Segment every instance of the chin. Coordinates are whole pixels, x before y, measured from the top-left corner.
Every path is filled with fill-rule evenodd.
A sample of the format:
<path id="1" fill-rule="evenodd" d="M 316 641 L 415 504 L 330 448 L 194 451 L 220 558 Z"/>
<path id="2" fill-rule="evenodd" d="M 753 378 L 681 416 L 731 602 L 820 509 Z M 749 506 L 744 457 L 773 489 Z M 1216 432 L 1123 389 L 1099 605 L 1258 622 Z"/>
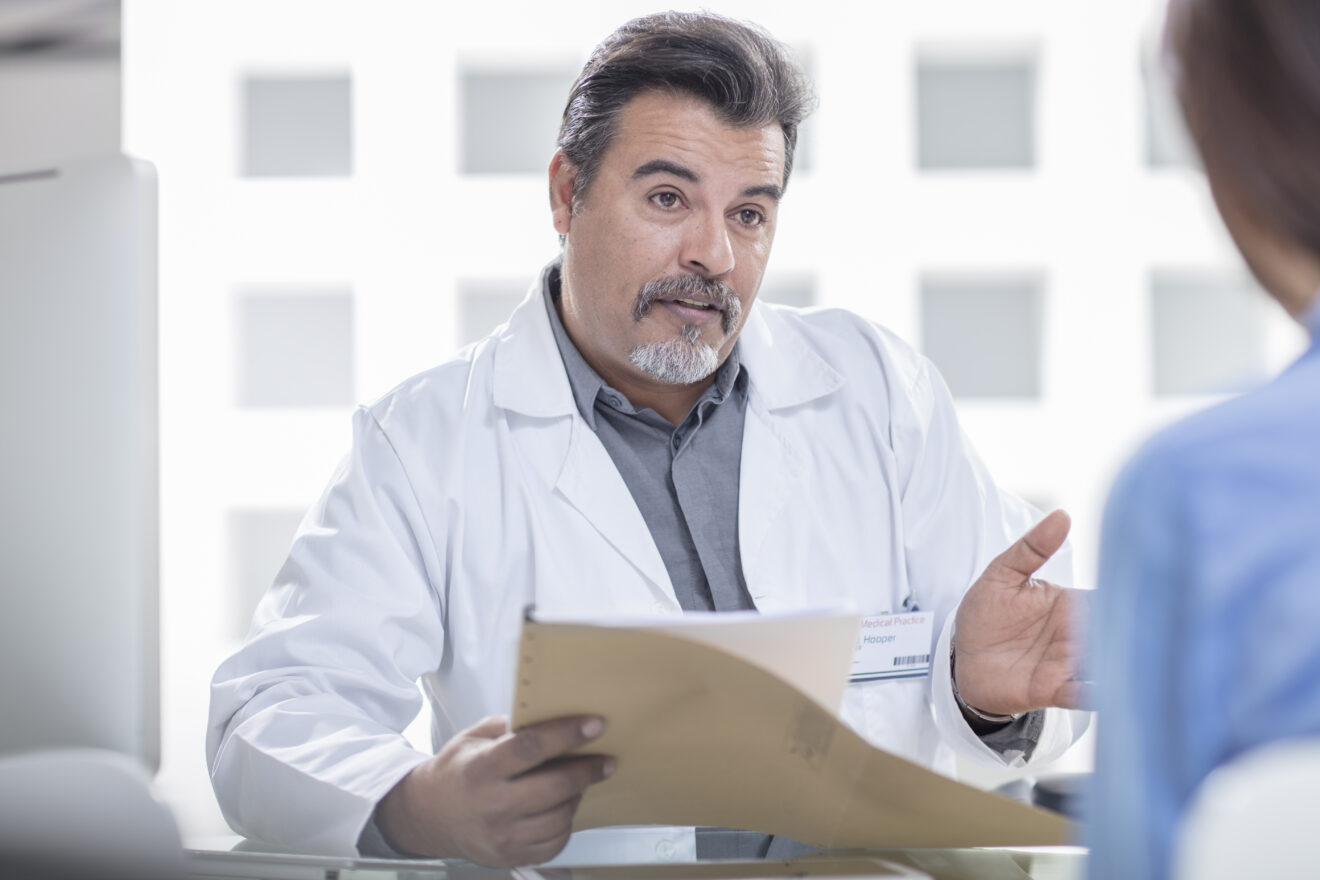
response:
<path id="1" fill-rule="evenodd" d="M 679 338 L 639 345 L 630 352 L 630 360 L 637 369 L 654 379 L 673 385 L 690 385 L 707 380 L 717 371 L 724 358 L 716 347 L 700 341 Z"/>

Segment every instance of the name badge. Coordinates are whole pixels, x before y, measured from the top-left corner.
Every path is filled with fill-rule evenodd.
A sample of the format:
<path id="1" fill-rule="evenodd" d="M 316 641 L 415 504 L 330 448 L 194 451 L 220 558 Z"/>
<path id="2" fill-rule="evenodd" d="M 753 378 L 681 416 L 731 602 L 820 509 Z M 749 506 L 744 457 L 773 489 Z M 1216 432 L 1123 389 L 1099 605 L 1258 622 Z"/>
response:
<path id="1" fill-rule="evenodd" d="M 926 676 L 930 672 L 933 613 L 928 611 L 877 615 L 863 618 L 849 678 L 851 683 Z"/>

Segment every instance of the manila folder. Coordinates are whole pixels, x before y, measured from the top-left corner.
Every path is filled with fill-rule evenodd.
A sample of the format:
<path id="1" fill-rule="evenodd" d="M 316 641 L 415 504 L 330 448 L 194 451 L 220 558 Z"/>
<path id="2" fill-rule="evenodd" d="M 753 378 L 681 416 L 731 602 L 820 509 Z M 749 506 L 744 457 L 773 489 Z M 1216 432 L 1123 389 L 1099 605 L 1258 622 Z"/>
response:
<path id="1" fill-rule="evenodd" d="M 871 745 L 821 704 L 769 670 L 711 644 L 653 628 L 528 620 L 523 626 L 512 717 L 515 728 L 566 715 L 591 714 L 605 718 L 606 732 L 584 751 L 615 756 L 616 773 L 586 791 L 574 821 L 574 830 L 614 825 L 693 825 L 748 829 L 829 848 L 1028 846 L 1068 844 L 1076 837 L 1072 824 L 1062 816 L 957 782 Z"/>

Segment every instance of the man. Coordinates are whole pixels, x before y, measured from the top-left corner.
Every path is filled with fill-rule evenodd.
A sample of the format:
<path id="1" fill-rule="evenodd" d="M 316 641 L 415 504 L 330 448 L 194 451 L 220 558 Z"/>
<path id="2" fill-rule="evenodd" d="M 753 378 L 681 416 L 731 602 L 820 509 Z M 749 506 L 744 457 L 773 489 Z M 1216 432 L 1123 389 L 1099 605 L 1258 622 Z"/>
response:
<path id="1" fill-rule="evenodd" d="M 544 861 L 564 848 L 581 792 L 613 771 L 609 755 L 565 756 L 601 734 L 603 718 L 567 718 L 508 732 L 514 644 L 524 606 L 580 615 L 850 605 L 869 615 L 924 609 L 938 620 L 930 677 L 850 687 L 844 716 L 876 744 L 949 773 L 956 753 L 993 761 L 1049 760 L 1072 742 L 1081 727 L 1050 705 L 1073 705 L 1070 591 L 1028 579 L 1063 542 L 1068 521 L 1056 513 L 986 568 L 1028 521 L 1025 506 L 998 492 L 961 436 L 946 389 L 929 364 L 887 332 L 843 311 L 802 312 L 755 304 L 810 92 L 781 46 L 756 29 L 714 16 L 670 13 L 631 21 L 600 45 L 573 88 L 549 173 L 551 213 L 564 250 L 503 328 L 446 364 L 410 380 L 356 417 L 354 450 L 305 524 L 244 648 L 216 674 L 208 749 L 217 796 L 236 830 L 298 847 L 460 856 L 496 866 Z M 398 733 L 418 711 L 418 678 L 434 706 L 436 755 L 417 754 Z M 660 829 L 678 840 L 691 853 L 692 830 Z"/>

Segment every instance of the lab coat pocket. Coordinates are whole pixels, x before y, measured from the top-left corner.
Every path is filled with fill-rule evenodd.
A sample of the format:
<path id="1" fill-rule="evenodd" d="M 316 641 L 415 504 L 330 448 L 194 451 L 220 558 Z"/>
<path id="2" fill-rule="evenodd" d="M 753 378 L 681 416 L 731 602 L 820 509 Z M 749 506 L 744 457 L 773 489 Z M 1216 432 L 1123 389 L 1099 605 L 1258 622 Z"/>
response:
<path id="1" fill-rule="evenodd" d="M 845 719 L 873 745 L 888 752 L 926 764 L 930 756 L 924 754 L 920 746 L 922 739 L 929 738 L 931 723 L 926 697 L 928 678 L 917 678 L 864 682 L 851 685 L 845 697 Z"/>

